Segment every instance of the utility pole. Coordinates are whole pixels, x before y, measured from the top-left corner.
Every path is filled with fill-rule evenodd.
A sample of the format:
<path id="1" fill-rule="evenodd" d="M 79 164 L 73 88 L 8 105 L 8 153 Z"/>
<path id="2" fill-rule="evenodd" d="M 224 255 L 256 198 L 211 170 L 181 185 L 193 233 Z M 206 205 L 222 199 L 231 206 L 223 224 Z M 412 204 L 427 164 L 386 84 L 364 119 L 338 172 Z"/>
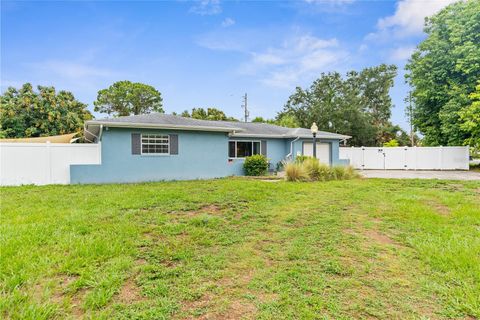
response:
<path id="1" fill-rule="evenodd" d="M 246 92 L 243 98 L 243 103 L 242 108 L 244 108 L 244 121 L 247 122 L 248 122 L 249 113 L 248 108 L 248 101 L 247 94 Z"/>
<path id="2" fill-rule="evenodd" d="M 411 145 L 413 148 L 414 144 L 414 135 L 413 124 L 412 99 L 412 94 L 410 90 L 409 95 L 409 99 L 408 97 L 409 103 L 408 109 L 410 128 L 410 133 Z"/>

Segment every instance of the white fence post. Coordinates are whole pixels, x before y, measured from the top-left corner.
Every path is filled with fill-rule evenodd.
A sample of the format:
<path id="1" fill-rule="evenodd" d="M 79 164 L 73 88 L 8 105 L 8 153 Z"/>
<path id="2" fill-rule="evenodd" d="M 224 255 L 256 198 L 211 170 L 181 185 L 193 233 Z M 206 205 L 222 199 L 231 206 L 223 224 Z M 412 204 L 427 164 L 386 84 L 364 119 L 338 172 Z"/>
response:
<path id="1" fill-rule="evenodd" d="M 440 146 L 439 149 L 439 170 L 443 170 L 443 146 Z"/>
<path id="2" fill-rule="evenodd" d="M 415 172 L 418 168 L 418 150 L 417 146 L 414 146 L 414 153 L 415 169 L 414 168 Z"/>
<path id="3" fill-rule="evenodd" d="M 48 173 L 48 184 L 51 184 L 53 179 L 52 178 L 52 161 L 51 148 L 50 141 L 47 141 L 46 144 L 46 155 L 47 159 L 46 162 Z"/>

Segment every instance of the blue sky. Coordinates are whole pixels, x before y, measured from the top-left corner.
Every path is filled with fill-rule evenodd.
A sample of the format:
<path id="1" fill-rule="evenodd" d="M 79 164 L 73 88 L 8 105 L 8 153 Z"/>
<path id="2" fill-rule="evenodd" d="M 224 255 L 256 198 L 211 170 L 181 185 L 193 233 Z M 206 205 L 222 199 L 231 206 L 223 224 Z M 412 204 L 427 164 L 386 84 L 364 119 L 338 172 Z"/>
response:
<path id="1" fill-rule="evenodd" d="M 244 93 L 248 92 L 251 116 L 274 117 L 297 86 L 306 87 L 323 72 L 334 71 L 344 72 L 384 63 L 399 65 L 399 75 L 391 92 L 395 104 L 392 121 L 407 129 L 403 100 L 408 91 L 403 78 L 403 67 L 414 47 L 423 39 L 422 26 L 424 17 L 433 14 L 454 0 L 361 1 L 357 0 L 259 1 L 204 1 L 99 1 L 95 2 L 79 1 L 1 1 L 1 90 L 28 82 L 69 90 L 92 110 L 97 91 L 119 80 L 139 81 L 152 85 L 162 93 L 165 112 L 170 113 L 192 108 L 213 106 L 223 110 L 229 115 L 242 118 L 241 100 Z"/>

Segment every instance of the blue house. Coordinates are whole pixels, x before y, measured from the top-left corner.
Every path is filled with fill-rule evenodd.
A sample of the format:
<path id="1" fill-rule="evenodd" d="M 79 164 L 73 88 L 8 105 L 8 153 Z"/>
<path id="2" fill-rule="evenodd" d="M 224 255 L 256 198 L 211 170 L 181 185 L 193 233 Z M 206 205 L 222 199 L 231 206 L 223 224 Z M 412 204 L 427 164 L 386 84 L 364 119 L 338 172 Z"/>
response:
<path id="1" fill-rule="evenodd" d="M 149 114 L 87 121 L 85 125 L 85 136 L 88 141 L 95 143 L 101 142 L 101 165 L 70 165 L 70 183 L 110 183 L 215 178 L 236 175 L 243 175 L 243 164 L 245 157 L 255 154 L 263 154 L 270 160 L 270 170 L 275 170 L 277 164 L 284 160 L 292 160 L 299 155 L 312 155 L 312 135 L 309 129 L 299 128 L 289 128 L 263 123 L 254 123 L 200 120 L 164 114 L 155 113 Z M 320 161 L 330 165 L 345 165 L 349 161 L 339 159 L 339 143 L 351 137 L 344 135 L 319 131 L 317 135 L 317 157 Z"/>

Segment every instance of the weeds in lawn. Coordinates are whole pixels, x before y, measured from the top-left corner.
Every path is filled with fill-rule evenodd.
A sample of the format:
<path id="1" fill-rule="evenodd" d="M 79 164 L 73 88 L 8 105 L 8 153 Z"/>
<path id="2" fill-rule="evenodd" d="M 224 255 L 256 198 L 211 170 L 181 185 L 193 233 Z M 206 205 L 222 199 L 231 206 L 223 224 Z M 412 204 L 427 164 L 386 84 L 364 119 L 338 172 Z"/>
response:
<path id="1" fill-rule="evenodd" d="M 306 181 L 308 178 L 308 174 L 305 169 L 301 164 L 292 162 L 289 162 L 284 165 L 285 172 L 287 181 Z"/>
<path id="2" fill-rule="evenodd" d="M 213 181 L 174 182 L 122 185 L 22 187 L 1 189 L 0 244 L 0 313 L 3 318 L 22 319 L 83 318 L 106 319 L 182 319 L 200 318 L 263 319 L 374 318 L 393 319 L 416 318 L 480 318 L 480 213 L 479 182 L 362 179 L 303 184 L 280 182 L 274 184 L 257 180 L 223 179 Z"/>

